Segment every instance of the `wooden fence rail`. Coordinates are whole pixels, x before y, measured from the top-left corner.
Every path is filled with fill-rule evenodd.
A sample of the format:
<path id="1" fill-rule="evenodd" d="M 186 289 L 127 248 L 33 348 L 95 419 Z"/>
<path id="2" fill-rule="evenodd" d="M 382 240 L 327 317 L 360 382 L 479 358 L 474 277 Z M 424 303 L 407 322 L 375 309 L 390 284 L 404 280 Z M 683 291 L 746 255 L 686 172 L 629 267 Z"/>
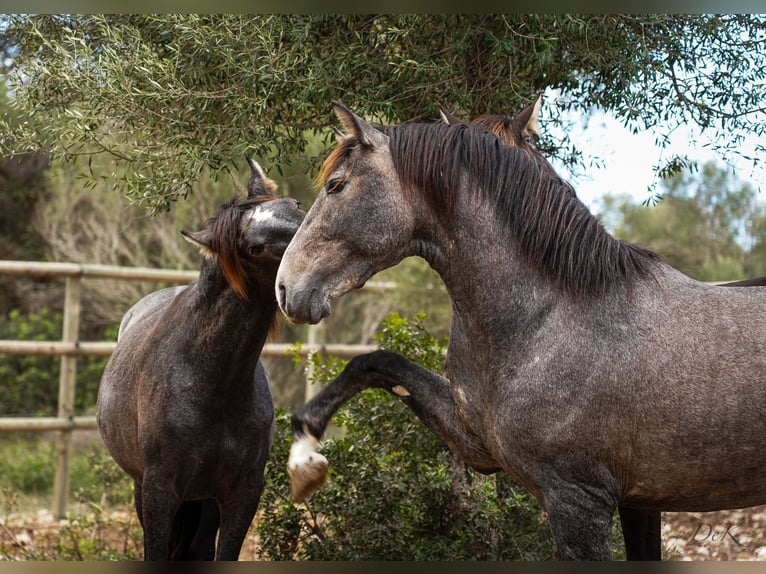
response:
<path id="1" fill-rule="evenodd" d="M 81 306 L 81 288 L 83 279 L 105 279 L 159 282 L 178 284 L 189 283 L 198 277 L 197 271 L 121 267 L 108 265 L 49 262 L 0 261 L 0 275 L 65 278 L 66 283 L 62 341 L 32 341 L 0 340 L 0 354 L 61 356 L 59 387 L 58 410 L 56 417 L 0 417 L 0 432 L 24 431 L 29 432 L 57 431 L 56 454 L 56 473 L 54 481 L 53 512 L 57 518 L 64 518 L 66 513 L 70 461 L 72 452 L 72 435 L 74 431 L 96 429 L 96 421 L 94 416 L 74 416 L 74 400 L 77 357 L 87 355 L 108 356 L 113 352 L 116 342 L 88 342 L 78 341 Z M 298 352 L 303 355 L 318 351 L 346 358 L 375 350 L 375 345 L 328 344 L 316 342 L 316 327 L 309 327 L 309 343 L 303 343 Z M 293 345 L 271 343 L 264 346 L 262 356 L 285 356 Z M 371 282 L 366 290 L 388 290 L 393 284 Z"/>

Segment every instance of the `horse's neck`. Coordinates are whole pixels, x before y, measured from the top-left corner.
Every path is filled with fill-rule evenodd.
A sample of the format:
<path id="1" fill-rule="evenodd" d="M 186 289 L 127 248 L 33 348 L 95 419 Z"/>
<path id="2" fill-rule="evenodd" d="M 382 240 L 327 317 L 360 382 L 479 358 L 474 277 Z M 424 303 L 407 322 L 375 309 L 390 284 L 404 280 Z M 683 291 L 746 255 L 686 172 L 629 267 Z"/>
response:
<path id="1" fill-rule="evenodd" d="M 222 374 L 239 372 L 252 374 L 276 313 L 277 305 L 272 285 L 259 285 L 252 281 L 248 284 L 247 299 L 241 297 L 233 291 L 218 270 L 202 267 L 199 280 L 189 288 L 185 302 L 186 311 L 193 316 L 194 333 L 187 333 L 187 344 L 196 356 L 204 356 L 206 365 Z"/>
<path id="2" fill-rule="evenodd" d="M 488 352 L 507 351 L 517 343 L 512 335 L 518 332 L 531 332 L 529 326 L 539 322 L 541 314 L 548 312 L 556 300 L 555 292 L 546 278 L 531 271 L 519 255 L 509 232 L 503 229 L 487 206 L 472 205 L 456 211 L 459 220 L 432 236 L 432 240 L 422 244 L 418 254 L 426 259 L 442 278 L 452 301 L 453 315 L 451 341 L 458 345 L 463 340 L 473 345 L 480 340 Z"/>

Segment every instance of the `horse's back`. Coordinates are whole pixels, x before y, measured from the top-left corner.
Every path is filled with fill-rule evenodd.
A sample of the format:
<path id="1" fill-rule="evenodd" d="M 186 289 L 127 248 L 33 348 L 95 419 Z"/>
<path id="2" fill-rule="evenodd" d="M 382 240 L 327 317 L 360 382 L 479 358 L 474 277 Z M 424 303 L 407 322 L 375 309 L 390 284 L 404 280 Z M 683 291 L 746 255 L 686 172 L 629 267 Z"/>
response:
<path id="1" fill-rule="evenodd" d="M 601 342 L 600 377 L 588 405 L 593 420 L 610 421 L 615 427 L 603 435 L 619 455 L 612 460 L 623 460 L 631 470 L 616 474 L 629 477 L 623 494 L 627 499 L 649 508 L 703 511 L 766 503 L 766 465 L 761 455 L 766 445 L 766 288 L 725 289 L 696 281 L 674 270 L 665 270 L 643 285 L 635 303 L 631 333 L 620 342 L 617 335 Z"/>
<path id="2" fill-rule="evenodd" d="M 148 319 L 159 317 L 160 312 L 164 311 L 170 303 L 176 296 L 187 288 L 186 284 L 181 286 L 169 287 L 148 294 L 128 309 L 121 321 L 118 333 L 118 340 L 128 328 Z"/>
<path id="3" fill-rule="evenodd" d="M 499 363 L 496 378 L 512 371 L 517 376 L 504 380 L 503 400 L 485 401 L 468 384 L 456 396 L 466 395 L 469 403 L 460 405 L 477 421 L 486 410 L 485 426 L 490 436 L 513 437 L 514 441 L 496 440 L 506 457 L 526 461 L 539 455 L 545 460 L 577 451 L 588 453 L 587 466 L 605 463 L 622 482 L 622 495 L 638 508 L 699 511 L 765 503 L 766 497 L 766 465 L 762 456 L 766 442 L 766 288 L 725 289 L 695 281 L 676 271 L 658 269 L 655 277 L 637 285 L 631 299 L 621 293 L 575 312 L 566 309 L 550 315 L 552 323 L 527 362 L 516 360 L 513 369 Z M 466 374 L 461 379 L 476 380 Z"/>

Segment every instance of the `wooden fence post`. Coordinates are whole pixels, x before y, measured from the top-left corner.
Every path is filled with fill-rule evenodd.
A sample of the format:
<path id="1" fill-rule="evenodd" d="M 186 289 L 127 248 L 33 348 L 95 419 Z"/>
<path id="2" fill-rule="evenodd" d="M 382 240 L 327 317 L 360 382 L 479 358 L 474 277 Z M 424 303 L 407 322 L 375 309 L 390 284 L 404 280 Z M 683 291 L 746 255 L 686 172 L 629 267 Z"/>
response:
<path id="1" fill-rule="evenodd" d="M 309 363 L 306 370 L 305 381 L 304 402 L 307 403 L 320 392 L 321 386 L 316 383 L 312 384 L 314 372 L 313 364 Z M 324 322 L 308 326 L 307 342 L 310 347 L 317 345 L 321 348 L 325 341 L 324 331 L 325 333 Z"/>
<path id="2" fill-rule="evenodd" d="M 57 457 L 53 499 L 54 516 L 59 520 L 65 517 L 67 505 L 69 480 L 69 468 L 72 445 L 72 427 L 58 432 L 56 451 Z M 76 343 L 78 339 L 81 304 L 81 291 L 82 277 L 79 275 L 66 278 L 65 298 L 62 339 L 65 342 Z M 58 405 L 58 417 L 73 421 L 77 355 L 62 355 L 60 366 L 59 394 Z"/>

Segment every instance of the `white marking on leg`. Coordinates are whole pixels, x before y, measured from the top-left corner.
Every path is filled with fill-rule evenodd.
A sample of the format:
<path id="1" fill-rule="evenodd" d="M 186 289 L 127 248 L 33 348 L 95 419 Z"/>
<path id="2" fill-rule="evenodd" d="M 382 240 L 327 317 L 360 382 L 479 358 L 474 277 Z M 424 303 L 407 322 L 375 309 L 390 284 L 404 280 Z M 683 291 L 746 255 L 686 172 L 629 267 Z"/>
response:
<path id="1" fill-rule="evenodd" d="M 303 435 L 299 440 L 294 442 L 291 446 L 288 461 L 288 469 L 294 469 L 304 465 L 309 464 L 316 459 L 323 459 L 326 461 L 325 457 L 315 451 L 322 446 L 316 438 L 310 435 Z"/>
<path id="2" fill-rule="evenodd" d="M 410 396 L 410 393 L 403 386 L 399 385 L 396 385 L 392 387 L 392 391 L 399 396 L 404 397 Z"/>
<path id="3" fill-rule="evenodd" d="M 299 502 L 304 500 L 325 481 L 329 463 L 326 458 L 315 450 L 321 446 L 317 439 L 309 434 L 302 434 L 291 446 L 288 461 L 288 473 L 291 479 L 291 495 L 294 501 Z"/>

